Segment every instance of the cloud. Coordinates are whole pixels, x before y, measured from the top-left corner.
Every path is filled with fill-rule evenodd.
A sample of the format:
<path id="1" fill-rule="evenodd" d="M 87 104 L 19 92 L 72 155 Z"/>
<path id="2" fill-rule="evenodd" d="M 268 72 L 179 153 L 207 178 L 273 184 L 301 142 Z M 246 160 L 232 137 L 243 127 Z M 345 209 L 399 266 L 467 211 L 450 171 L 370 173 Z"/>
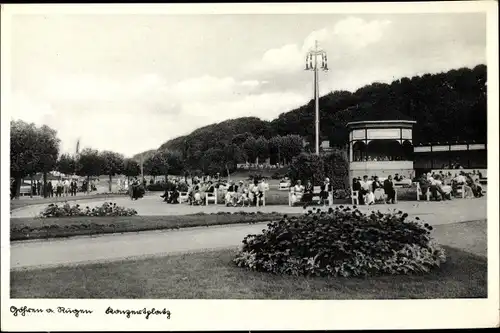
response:
<path id="1" fill-rule="evenodd" d="M 268 72 L 275 73 L 287 73 L 296 72 L 305 66 L 305 59 L 307 52 L 315 47 L 316 40 L 321 48 L 329 51 L 333 50 L 334 54 L 343 54 L 354 50 L 358 51 L 363 48 L 378 42 L 382 39 L 387 28 L 391 25 L 391 21 L 387 20 L 372 20 L 370 21 L 355 17 L 349 17 L 339 21 L 332 26 L 313 31 L 306 37 L 301 45 L 295 44 L 289 44 L 276 48 L 270 49 L 263 54 L 262 58 L 250 64 L 250 71 L 262 73 Z M 343 50 L 341 52 L 337 51 L 339 49 Z"/>
<path id="2" fill-rule="evenodd" d="M 333 32 L 334 38 L 339 39 L 343 43 L 357 49 L 363 48 L 371 44 L 376 43 L 382 39 L 385 31 L 391 25 L 391 21 L 387 20 L 378 20 L 366 21 L 360 18 L 354 17 L 350 17 L 338 22 L 334 27 Z"/>
<path id="3" fill-rule="evenodd" d="M 63 140 L 62 152 L 72 152 L 78 138 L 82 139 L 82 146 L 100 149 L 109 149 L 128 154 L 157 147 L 167 139 L 188 133 L 198 127 L 230 118 L 244 117 L 251 115 L 270 120 L 281 113 L 306 103 L 308 98 L 301 93 L 283 91 L 277 92 L 268 92 L 255 90 L 268 82 L 255 79 L 241 80 L 230 77 L 220 77 L 205 75 L 170 83 L 162 76 L 155 74 L 147 74 L 125 80 L 113 80 L 109 78 L 87 75 L 49 78 L 49 83 L 36 100 L 22 93 L 16 94 L 15 105 L 12 114 L 14 118 L 32 121 L 38 124 L 44 123 L 56 129 Z M 131 136 L 135 136 L 138 140 L 131 140 Z"/>

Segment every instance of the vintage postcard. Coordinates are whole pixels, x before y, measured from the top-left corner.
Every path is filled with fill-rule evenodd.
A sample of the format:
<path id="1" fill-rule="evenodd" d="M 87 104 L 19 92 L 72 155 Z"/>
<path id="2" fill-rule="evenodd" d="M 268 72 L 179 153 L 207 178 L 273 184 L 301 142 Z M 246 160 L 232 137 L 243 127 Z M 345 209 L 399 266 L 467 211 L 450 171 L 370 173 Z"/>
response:
<path id="1" fill-rule="evenodd" d="M 498 2 L 489 1 L 401 3 L 163 4 L 1 5 L 2 229 L 2 331 L 152 330 L 303 330 L 423 328 L 474 328 L 499 327 L 498 124 Z"/>

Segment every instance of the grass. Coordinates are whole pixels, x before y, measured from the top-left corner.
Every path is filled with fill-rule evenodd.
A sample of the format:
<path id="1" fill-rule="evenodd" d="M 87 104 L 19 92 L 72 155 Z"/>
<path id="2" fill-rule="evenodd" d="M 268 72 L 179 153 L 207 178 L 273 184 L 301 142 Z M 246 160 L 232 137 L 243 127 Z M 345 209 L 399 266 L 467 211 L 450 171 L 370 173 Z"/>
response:
<path id="1" fill-rule="evenodd" d="M 149 230 L 174 229 L 190 227 L 261 222 L 279 219 L 284 215 L 279 213 L 264 213 L 256 212 L 255 214 L 239 212 L 232 213 L 206 214 L 201 213 L 188 215 L 170 216 L 132 216 L 110 217 L 73 217 L 51 218 L 42 219 L 38 218 L 11 218 L 11 223 L 10 227 L 11 235 L 11 241 L 22 240 L 64 237 L 112 233 L 133 232 Z"/>
<path id="2" fill-rule="evenodd" d="M 231 261 L 236 252 L 229 250 L 171 256 L 167 257 L 84 265 L 73 267 L 61 267 L 47 269 L 11 272 L 11 298 L 103 298 L 126 299 L 147 298 L 160 299 L 333 299 L 337 300 L 354 299 L 419 299 L 442 298 L 487 298 L 487 259 L 457 249 L 446 247 L 448 261 L 437 269 L 426 275 L 404 276 L 387 276 L 368 278 L 322 278 L 282 276 L 250 271 L 235 266 Z"/>

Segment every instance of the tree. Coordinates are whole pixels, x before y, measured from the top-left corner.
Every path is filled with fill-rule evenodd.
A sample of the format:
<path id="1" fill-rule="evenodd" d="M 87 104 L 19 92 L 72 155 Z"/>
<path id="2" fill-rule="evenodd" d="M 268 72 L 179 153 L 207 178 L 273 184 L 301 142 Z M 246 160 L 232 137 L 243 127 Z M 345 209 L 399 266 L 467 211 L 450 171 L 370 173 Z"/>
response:
<path id="1" fill-rule="evenodd" d="M 57 171 L 58 171 L 64 174 L 69 175 L 74 174 L 76 170 L 76 162 L 75 157 L 69 154 L 62 154 L 59 158 L 57 162 L 57 168 L 56 166 Z"/>
<path id="2" fill-rule="evenodd" d="M 209 148 L 203 155 L 203 173 L 214 174 L 225 170 L 226 162 L 226 158 L 224 150 L 217 148 Z"/>
<path id="3" fill-rule="evenodd" d="M 45 125 L 39 128 L 32 123 L 29 124 L 20 120 L 18 121 L 11 121 L 11 126 L 10 133 L 11 137 L 10 144 L 10 172 L 15 181 L 14 195 L 18 199 L 20 190 L 22 178 L 28 176 L 33 176 L 37 172 L 44 172 L 44 185 L 47 182 L 46 173 L 53 170 L 56 164 L 59 152 L 59 147 L 60 141 L 57 137 L 56 131 Z M 44 196 L 46 196 L 45 185 L 44 187 Z"/>
<path id="4" fill-rule="evenodd" d="M 101 173 L 109 176 L 109 192 L 112 192 L 112 177 L 118 174 L 123 173 L 124 169 L 124 156 L 120 154 L 110 151 L 104 151 L 99 154 L 102 160 L 102 169 Z"/>
<path id="5" fill-rule="evenodd" d="M 297 156 L 293 158 L 292 162 L 289 168 L 289 174 L 293 182 L 300 180 L 304 183 L 308 181 L 312 182 L 313 186 L 320 185 L 321 181 L 323 181 L 325 177 L 325 169 L 323 157 L 315 154 L 302 153 Z"/>
<path id="6" fill-rule="evenodd" d="M 98 151 L 90 148 L 86 148 L 80 152 L 77 161 L 77 175 L 87 177 L 87 192 L 90 192 L 90 177 L 95 176 L 100 176 L 102 173 L 104 162 L 101 156 Z"/>
<path id="7" fill-rule="evenodd" d="M 258 162 L 259 160 L 261 161 L 267 159 L 269 156 L 269 145 L 268 141 L 265 137 L 261 136 L 255 141 L 255 151 Z"/>
<path id="8" fill-rule="evenodd" d="M 135 160 L 131 158 L 124 159 L 124 163 L 123 174 L 129 178 L 130 177 L 135 177 L 139 175 L 141 171 L 139 163 Z"/>
<path id="9" fill-rule="evenodd" d="M 184 162 L 182 154 L 176 151 L 163 151 L 164 159 L 166 162 L 168 166 L 168 173 L 173 175 L 177 175 L 178 176 L 183 175 L 185 169 Z"/>
<path id="10" fill-rule="evenodd" d="M 280 147 L 281 155 L 286 164 L 290 162 L 293 158 L 301 153 L 303 149 L 303 140 L 301 136 L 297 135 L 287 135 L 281 138 L 281 142 L 282 146 Z"/>
<path id="11" fill-rule="evenodd" d="M 253 137 L 248 137 L 246 141 L 243 144 L 243 148 L 248 159 L 251 163 L 255 162 L 258 156 L 257 147 L 257 140 L 252 136 Z"/>
<path id="12" fill-rule="evenodd" d="M 325 172 L 325 176 L 329 178 L 331 184 L 334 189 L 350 189 L 349 174 L 349 164 L 346 152 L 342 150 L 335 149 L 330 153 L 323 155 L 321 155 L 324 161 Z"/>
<path id="13" fill-rule="evenodd" d="M 162 175 L 165 175 L 167 181 L 168 171 L 168 165 L 165 159 L 165 155 L 160 151 L 156 151 L 151 155 L 144 161 L 144 173 L 150 175 L 154 177 Z"/>
<path id="14" fill-rule="evenodd" d="M 161 150 L 157 151 L 147 159 L 144 163 L 144 169 L 146 173 L 154 177 L 164 175 L 167 180 L 169 175 L 167 174 L 182 175 L 184 171 L 184 162 L 181 153 L 176 151 Z"/>

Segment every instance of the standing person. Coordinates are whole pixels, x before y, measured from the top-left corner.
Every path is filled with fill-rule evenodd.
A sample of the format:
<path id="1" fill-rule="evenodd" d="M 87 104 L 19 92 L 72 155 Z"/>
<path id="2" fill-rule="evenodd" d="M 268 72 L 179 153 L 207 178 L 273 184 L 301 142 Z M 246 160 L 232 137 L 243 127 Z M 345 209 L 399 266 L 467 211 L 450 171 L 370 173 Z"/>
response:
<path id="1" fill-rule="evenodd" d="M 36 193 L 39 197 L 42 193 L 41 192 L 42 184 L 40 180 L 37 180 L 36 187 Z"/>
<path id="2" fill-rule="evenodd" d="M 70 181 L 69 179 L 65 179 L 64 182 L 64 194 L 65 196 L 69 196 L 70 192 Z"/>
<path id="3" fill-rule="evenodd" d="M 56 197 L 60 197 L 62 196 L 63 188 L 63 184 L 61 180 L 62 179 L 59 179 L 56 184 Z"/>
<path id="4" fill-rule="evenodd" d="M 387 196 L 387 203 L 395 203 L 395 191 L 394 186 L 391 175 L 389 175 L 387 179 L 384 182 L 384 191 Z"/>

